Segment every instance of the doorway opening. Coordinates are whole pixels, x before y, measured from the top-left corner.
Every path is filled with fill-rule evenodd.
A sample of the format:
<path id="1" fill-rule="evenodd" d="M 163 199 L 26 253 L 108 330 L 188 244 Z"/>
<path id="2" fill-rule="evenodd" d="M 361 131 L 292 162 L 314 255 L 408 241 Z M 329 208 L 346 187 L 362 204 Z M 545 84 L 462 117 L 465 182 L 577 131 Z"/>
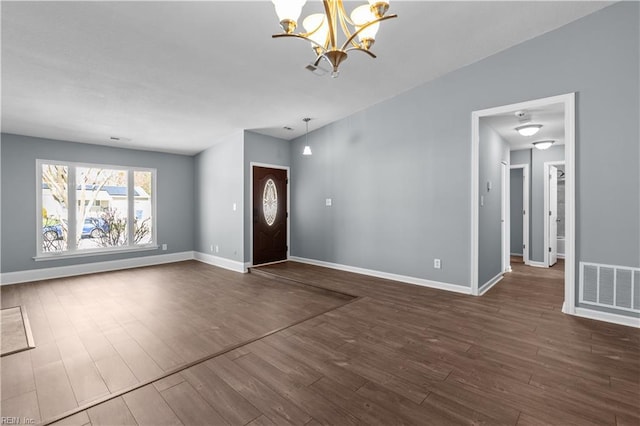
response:
<path id="1" fill-rule="evenodd" d="M 529 265 L 529 164 L 510 164 L 509 189 L 509 203 L 510 243 L 509 252 L 511 262 L 517 262 Z"/>
<path id="2" fill-rule="evenodd" d="M 537 180 L 542 176 L 548 177 L 547 168 L 556 167 L 559 161 L 563 161 L 564 215 L 564 285 L 564 300 L 562 312 L 574 315 L 576 305 L 575 294 L 576 276 L 575 253 L 575 94 L 571 93 L 472 112 L 472 205 L 471 292 L 475 295 L 480 295 L 487 291 L 501 279 L 504 272 L 509 270 L 510 257 L 513 252 L 511 220 L 522 221 L 522 258 L 528 265 L 548 268 L 553 260 L 558 258 L 558 240 L 550 238 L 554 225 L 549 220 L 549 192 L 548 186 L 554 184 L 546 179 Z M 500 127 L 499 122 L 510 120 L 509 132 L 515 133 L 524 116 L 531 124 L 536 124 L 536 117 L 542 122 L 543 115 L 560 112 L 561 118 L 556 122 L 542 125 L 540 135 L 554 134 L 555 148 L 544 151 L 534 148 L 533 142 L 538 141 L 537 137 L 524 138 L 523 145 L 515 148 L 523 154 L 513 154 L 514 147 L 511 136 L 500 138 Z M 506 168 L 506 185 L 501 185 L 500 208 L 492 211 L 492 206 L 491 181 L 492 177 L 504 176 Z M 514 216 L 511 211 L 511 191 L 519 185 L 529 204 Z M 510 185 L 512 170 L 522 170 L 521 179 L 517 185 Z M 499 222 L 501 227 L 495 233 L 486 231 L 485 224 Z M 504 140 L 488 147 L 486 141 L 487 135 L 497 134 L 496 140 Z M 563 153 L 562 158 L 553 158 L 552 154 L 560 151 L 561 145 Z M 549 255 L 549 244 L 555 244 L 556 250 Z M 508 167 L 501 164 L 504 157 L 508 158 Z M 491 262 L 493 271 L 500 271 L 500 275 L 492 276 Z M 499 244 L 495 242 L 498 232 L 500 236 Z M 548 189 L 543 196 L 543 187 Z M 509 213 L 504 212 L 505 206 Z"/>

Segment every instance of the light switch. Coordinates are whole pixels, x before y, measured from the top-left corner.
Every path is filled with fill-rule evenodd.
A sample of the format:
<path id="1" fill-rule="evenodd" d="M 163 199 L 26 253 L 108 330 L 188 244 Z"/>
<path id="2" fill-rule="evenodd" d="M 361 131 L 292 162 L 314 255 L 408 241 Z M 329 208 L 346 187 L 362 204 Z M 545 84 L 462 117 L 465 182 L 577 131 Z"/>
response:
<path id="1" fill-rule="evenodd" d="M 484 205 L 484 196 L 480 196 L 480 206 L 483 207 Z"/>
<path id="2" fill-rule="evenodd" d="M 325 205 L 328 206 L 332 206 L 332 200 L 331 198 L 327 198 L 325 201 Z"/>

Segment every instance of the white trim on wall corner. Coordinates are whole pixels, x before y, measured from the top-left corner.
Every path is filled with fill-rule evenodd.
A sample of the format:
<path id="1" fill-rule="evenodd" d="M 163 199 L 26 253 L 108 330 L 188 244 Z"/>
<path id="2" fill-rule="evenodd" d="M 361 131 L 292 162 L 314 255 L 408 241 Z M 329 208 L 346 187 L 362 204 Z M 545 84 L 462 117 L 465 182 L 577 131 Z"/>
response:
<path id="1" fill-rule="evenodd" d="M 470 295 L 472 290 L 468 287 L 447 283 L 428 280 L 414 277 L 406 276 L 368 269 L 346 265 L 322 261 L 294 256 L 290 256 L 289 260 L 343 271 L 356 273 L 394 281 L 396 281 L 443 290 Z"/>
<path id="2" fill-rule="evenodd" d="M 74 276 L 88 274 L 134 268 L 190 260 L 194 259 L 194 251 L 185 251 L 185 252 L 148 256 L 108 261 L 96 262 L 74 265 L 10 272 L 0 274 L 0 285 L 4 285 Z"/>
<path id="3" fill-rule="evenodd" d="M 483 295 L 488 291 L 496 284 L 503 279 L 504 276 L 503 273 L 499 273 L 493 278 L 481 286 L 480 285 L 479 292 L 479 296 Z"/>
<path id="4" fill-rule="evenodd" d="M 194 259 L 203 263 L 240 273 L 247 273 L 250 263 L 245 263 L 224 258 L 200 252 L 194 252 Z"/>
<path id="5" fill-rule="evenodd" d="M 615 314 L 606 312 L 598 311 L 582 307 L 576 307 L 574 315 L 579 317 L 608 322 L 631 327 L 640 328 L 640 318 L 620 315 Z"/>

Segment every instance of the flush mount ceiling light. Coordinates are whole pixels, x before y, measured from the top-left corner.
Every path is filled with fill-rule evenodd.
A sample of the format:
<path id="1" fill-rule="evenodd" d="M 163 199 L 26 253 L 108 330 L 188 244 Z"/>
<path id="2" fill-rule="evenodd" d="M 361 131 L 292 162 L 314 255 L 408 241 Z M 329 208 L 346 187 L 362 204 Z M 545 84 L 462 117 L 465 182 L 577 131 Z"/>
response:
<path id="1" fill-rule="evenodd" d="M 303 155 L 308 156 L 312 155 L 312 152 L 310 147 L 308 144 L 308 138 L 309 124 L 308 124 L 311 119 L 312 118 L 305 117 L 307 118 L 303 118 L 303 120 L 306 124 L 305 142 L 305 146 L 303 151 Z"/>
<path id="2" fill-rule="evenodd" d="M 515 128 L 515 129 L 520 135 L 525 136 L 532 136 L 536 134 L 540 129 L 543 125 L 535 124 L 528 124 L 526 125 L 520 126 Z"/>
<path id="3" fill-rule="evenodd" d="M 536 134 L 540 129 L 543 126 L 539 124 L 533 124 L 531 116 L 527 111 L 518 111 L 514 113 L 518 119 L 520 126 L 516 127 L 515 129 L 520 135 L 525 136 L 532 136 Z"/>
<path id="4" fill-rule="evenodd" d="M 553 145 L 555 141 L 553 140 L 543 140 L 539 141 L 533 142 L 534 147 L 540 150 L 545 150 L 547 149 Z"/>
<path id="5" fill-rule="evenodd" d="M 380 21 L 397 17 L 397 15 L 385 15 L 389 5 L 388 1 L 382 0 L 368 0 L 368 4 L 356 7 L 349 16 L 346 12 L 342 0 L 323 0 L 324 12 L 307 16 L 302 23 L 306 32 L 294 33 L 297 26 L 297 21 L 307 0 L 273 0 L 283 33 L 271 37 L 295 37 L 309 41 L 316 56 L 315 61 L 310 65 L 315 69 L 323 59 L 330 63 L 332 69 L 331 76 L 335 78 L 339 73 L 339 65 L 348 57 L 347 52 L 355 50 L 363 52 L 374 58 L 377 57 L 369 50 L 374 43 Z M 340 45 L 338 41 L 338 26 L 340 26 L 346 40 Z"/>

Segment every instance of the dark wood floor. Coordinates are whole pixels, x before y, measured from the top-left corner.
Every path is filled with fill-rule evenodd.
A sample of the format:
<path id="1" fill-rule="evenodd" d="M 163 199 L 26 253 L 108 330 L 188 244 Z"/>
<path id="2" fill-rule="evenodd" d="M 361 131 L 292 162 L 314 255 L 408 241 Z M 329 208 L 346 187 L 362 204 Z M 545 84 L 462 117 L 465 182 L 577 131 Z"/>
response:
<path id="1" fill-rule="evenodd" d="M 549 270 L 514 264 L 514 271 L 482 297 L 467 296 L 290 262 L 260 268 L 262 278 L 223 273 L 207 266 L 189 262 L 175 265 L 101 275 L 103 280 L 126 283 L 115 291 L 134 291 L 132 282 L 150 283 L 171 274 L 177 286 L 200 281 L 203 274 L 213 281 L 191 290 L 190 302 L 204 310 L 211 300 L 201 301 L 196 294 L 207 291 L 209 285 L 235 288 L 237 280 L 257 280 L 269 288 L 290 285 L 296 293 L 300 282 L 360 296 L 350 303 L 323 295 L 328 303 L 342 306 L 106 402 L 79 413 L 58 424 L 238 424 L 265 425 L 276 424 L 388 424 L 640 425 L 640 330 L 563 315 L 560 311 L 563 294 L 562 263 Z M 162 323 L 165 308 L 173 303 L 159 286 L 155 312 Z M 265 302 L 264 295 L 254 291 L 247 303 Z M 198 335 L 189 329 L 198 323 L 185 323 L 183 332 Z M 58 377 L 51 374 L 49 387 L 55 389 Z M 213 307 L 229 314 L 222 301 Z M 3 364 L 3 400 L 5 388 L 5 368 Z M 164 322 L 159 328 L 180 325 Z M 82 284 L 72 287 L 82 295 Z"/>
<path id="2" fill-rule="evenodd" d="M 47 420 L 151 381 L 224 349 L 238 345 L 346 303 L 353 298 L 327 291 L 301 285 L 293 286 L 257 276 L 235 273 L 196 262 L 185 262 L 176 264 L 1 287 L 2 307 L 24 305 L 29 317 L 36 346 L 33 350 L 1 357 L 1 416 L 33 419 L 37 422 Z"/>

